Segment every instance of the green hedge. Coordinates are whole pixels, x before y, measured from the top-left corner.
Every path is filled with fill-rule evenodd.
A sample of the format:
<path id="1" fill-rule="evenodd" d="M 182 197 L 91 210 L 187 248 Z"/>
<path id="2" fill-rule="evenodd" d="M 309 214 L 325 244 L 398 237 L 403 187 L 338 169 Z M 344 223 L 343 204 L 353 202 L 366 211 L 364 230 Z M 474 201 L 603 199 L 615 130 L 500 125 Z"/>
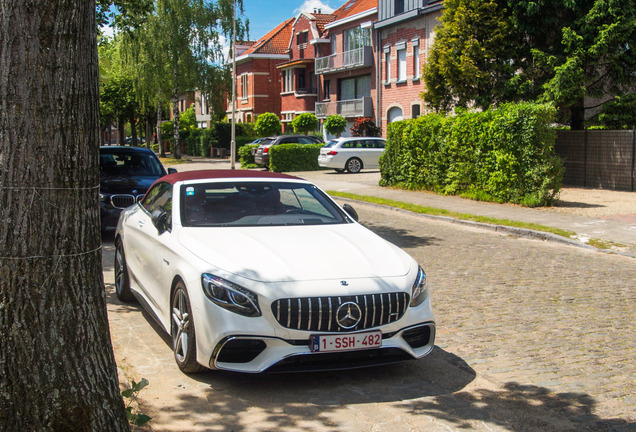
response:
<path id="1" fill-rule="evenodd" d="M 554 151 L 555 131 L 551 126 L 556 114 L 555 108 L 547 105 L 527 104 L 506 104 L 498 108 L 482 112 L 461 111 L 456 115 L 447 117 L 434 114 L 425 115 L 417 119 L 391 123 L 388 127 L 386 149 L 380 160 L 381 177 L 380 184 L 386 186 L 398 186 L 410 189 L 425 189 L 444 194 L 465 196 L 477 200 L 515 203 L 530 207 L 550 205 L 558 195 L 562 182 L 563 164 Z"/>
<path id="2" fill-rule="evenodd" d="M 237 151 L 240 164 L 242 168 L 255 168 L 260 166 L 255 163 L 254 158 L 252 154 L 252 149 L 258 148 L 258 144 L 247 144 L 239 147 Z"/>
<path id="3" fill-rule="evenodd" d="M 274 172 L 312 171 L 321 169 L 318 165 L 318 156 L 324 143 L 318 144 L 282 144 L 270 147 L 269 154 L 269 170 Z"/>

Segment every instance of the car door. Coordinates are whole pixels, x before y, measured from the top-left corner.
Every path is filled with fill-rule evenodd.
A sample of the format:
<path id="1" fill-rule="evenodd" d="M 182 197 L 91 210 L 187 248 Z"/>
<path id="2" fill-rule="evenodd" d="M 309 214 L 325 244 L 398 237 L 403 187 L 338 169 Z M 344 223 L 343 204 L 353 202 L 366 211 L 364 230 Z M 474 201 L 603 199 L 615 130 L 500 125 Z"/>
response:
<path id="1" fill-rule="evenodd" d="M 143 199 L 138 210 L 127 219 L 126 242 L 128 246 L 126 253 L 128 266 L 142 293 L 152 308 L 157 312 L 161 305 L 162 273 L 162 264 L 165 253 L 164 244 L 171 231 L 160 233 L 152 221 L 152 212 L 160 206 L 164 208 L 168 215 L 168 222 L 170 226 L 172 215 L 172 184 L 163 182 L 154 186 Z"/>
<path id="2" fill-rule="evenodd" d="M 363 161 L 365 168 L 379 168 L 379 156 L 383 153 L 385 145 L 385 140 L 366 140 L 361 151 L 365 155 L 365 159 Z"/>

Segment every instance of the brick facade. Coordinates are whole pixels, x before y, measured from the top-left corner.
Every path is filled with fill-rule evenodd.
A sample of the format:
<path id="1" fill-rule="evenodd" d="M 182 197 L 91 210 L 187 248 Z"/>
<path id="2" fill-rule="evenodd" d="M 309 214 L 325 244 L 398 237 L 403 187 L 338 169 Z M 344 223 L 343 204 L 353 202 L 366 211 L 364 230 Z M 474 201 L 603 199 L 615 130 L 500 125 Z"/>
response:
<path id="1" fill-rule="evenodd" d="M 387 27 L 376 30 L 381 41 L 378 52 L 380 68 L 381 83 L 380 120 L 383 136 L 386 136 L 386 125 L 391 121 L 415 118 L 424 113 L 424 105 L 421 94 L 424 89 L 424 82 L 421 76 L 424 65 L 434 37 L 434 29 L 441 14 L 441 10 L 421 16 Z M 390 65 L 387 69 L 387 58 Z"/>

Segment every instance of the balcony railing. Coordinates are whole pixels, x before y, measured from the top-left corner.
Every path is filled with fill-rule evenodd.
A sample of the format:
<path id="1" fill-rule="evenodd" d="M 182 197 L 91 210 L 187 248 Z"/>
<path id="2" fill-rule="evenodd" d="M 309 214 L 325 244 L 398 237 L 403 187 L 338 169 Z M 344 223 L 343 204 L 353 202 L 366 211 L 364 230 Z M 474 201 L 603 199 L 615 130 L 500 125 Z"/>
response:
<path id="1" fill-rule="evenodd" d="M 363 97 L 363 98 L 324 103 L 317 103 L 315 109 L 317 118 L 323 119 L 331 115 L 338 114 L 348 118 L 355 117 L 369 117 L 373 116 L 373 106 L 371 97 Z"/>
<path id="2" fill-rule="evenodd" d="M 320 57 L 315 60 L 315 73 L 318 74 L 333 73 L 341 70 L 364 67 L 373 65 L 373 52 L 371 46 L 365 46 L 365 47 L 343 52 L 336 53 L 326 57 Z"/>

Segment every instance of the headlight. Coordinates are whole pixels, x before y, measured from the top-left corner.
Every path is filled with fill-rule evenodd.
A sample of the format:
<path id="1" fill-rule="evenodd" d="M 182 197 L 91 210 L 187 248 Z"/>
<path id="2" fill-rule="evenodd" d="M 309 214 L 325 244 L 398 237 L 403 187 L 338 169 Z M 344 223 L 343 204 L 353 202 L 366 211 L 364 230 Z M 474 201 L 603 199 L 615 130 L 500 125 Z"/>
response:
<path id="1" fill-rule="evenodd" d="M 429 291 L 427 284 L 426 274 L 420 266 L 418 269 L 418 273 L 412 288 L 412 299 L 410 305 L 412 307 L 418 306 L 428 297 Z"/>
<path id="2" fill-rule="evenodd" d="M 110 196 L 107 194 L 101 193 L 99 194 L 100 202 L 107 202 Z"/>
<path id="3" fill-rule="evenodd" d="M 258 300 L 256 295 L 250 291 L 229 281 L 210 274 L 202 274 L 202 285 L 205 295 L 213 302 L 219 306 L 241 315 L 252 317 L 261 316 L 260 310 L 258 306 Z"/>

